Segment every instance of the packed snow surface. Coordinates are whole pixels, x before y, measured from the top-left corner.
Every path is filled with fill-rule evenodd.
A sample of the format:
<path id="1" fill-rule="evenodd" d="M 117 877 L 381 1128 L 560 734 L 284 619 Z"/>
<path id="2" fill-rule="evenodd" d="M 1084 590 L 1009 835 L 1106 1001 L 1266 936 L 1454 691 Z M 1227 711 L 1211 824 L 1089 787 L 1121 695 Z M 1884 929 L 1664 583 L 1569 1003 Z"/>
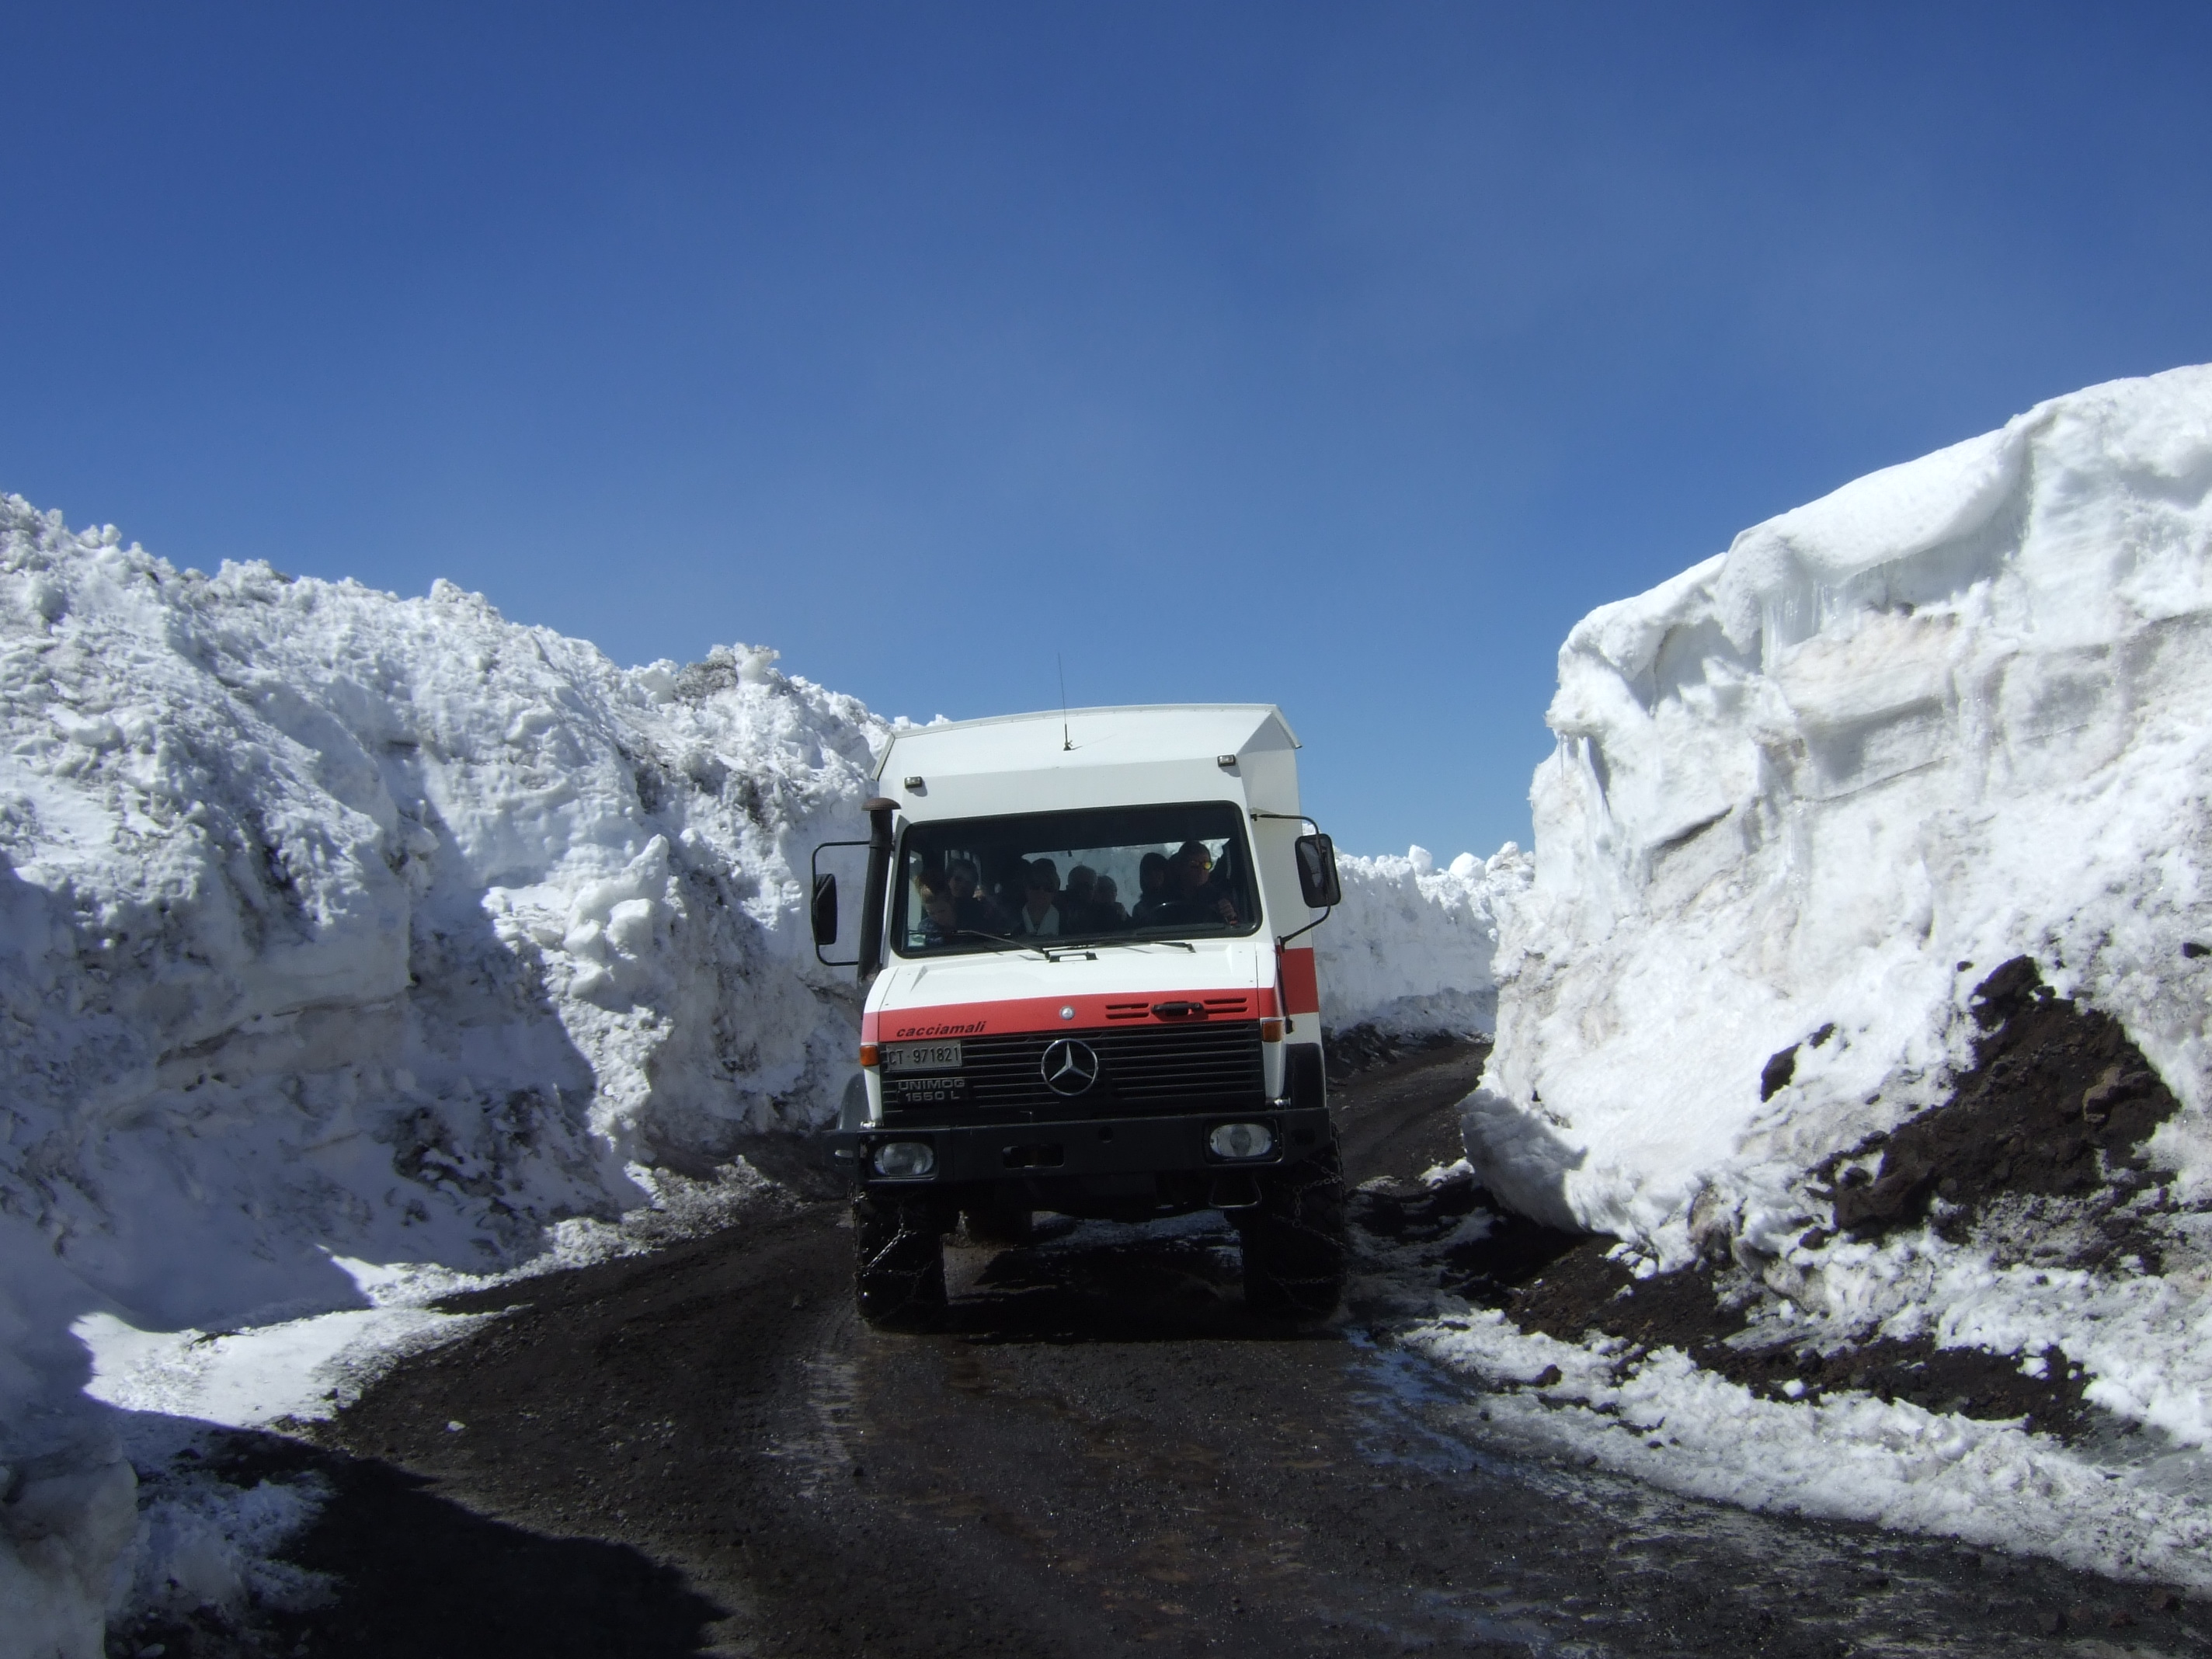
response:
<path id="1" fill-rule="evenodd" d="M 1471 1160 L 1510 1206 L 1552 1224 L 1616 1235 L 1643 1272 L 1731 1261 L 1759 1290 L 1762 1340 L 1814 1347 L 1921 1335 L 2041 1366 L 2054 1346 L 2084 1370 L 2107 1437 L 2085 1445 L 1859 1395 L 1814 1406 L 1759 1399 L 1668 1350 L 1646 1357 L 1523 1334 L 1481 1310 L 1431 1320 L 1415 1336 L 1430 1352 L 1496 1381 L 1559 1367 L 1564 1405 L 1500 1407 L 1500 1422 L 1686 1489 L 1763 1505 L 1954 1532 L 2111 1571 L 2212 1585 L 2203 1552 L 2212 1539 L 2212 1237 L 2207 1014 L 2212 967 L 2212 368 L 2191 368 L 2051 399 L 1994 433 L 1869 477 L 1742 533 L 1727 553 L 1581 622 L 1560 651 L 1555 754 L 1536 771 L 1534 883 L 1506 908 L 1497 955 L 1498 1046 L 1464 1115 Z M 2163 1262 L 2025 1261 L 1924 1228 L 1877 1242 L 1830 1236 L 1831 1199 L 1813 1166 L 1945 1100 L 1973 1049 L 1970 994 L 1997 965 L 2025 954 L 2054 990 L 2116 1018 L 2181 1103 L 2143 1148 L 2165 1192 Z"/>

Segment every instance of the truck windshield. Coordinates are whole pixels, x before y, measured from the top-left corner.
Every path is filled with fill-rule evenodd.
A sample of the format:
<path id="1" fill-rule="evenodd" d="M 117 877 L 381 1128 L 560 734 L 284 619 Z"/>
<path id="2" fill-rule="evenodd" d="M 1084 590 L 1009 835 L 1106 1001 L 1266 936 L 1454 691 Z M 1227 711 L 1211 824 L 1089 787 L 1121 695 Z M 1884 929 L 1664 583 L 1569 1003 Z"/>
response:
<path id="1" fill-rule="evenodd" d="M 1192 803 L 1032 814 L 910 825 L 902 841 L 891 925 L 892 938 L 903 956 L 1001 949 L 1005 941 L 1168 939 L 1249 933 L 1260 919 L 1241 811 L 1231 803 Z"/>

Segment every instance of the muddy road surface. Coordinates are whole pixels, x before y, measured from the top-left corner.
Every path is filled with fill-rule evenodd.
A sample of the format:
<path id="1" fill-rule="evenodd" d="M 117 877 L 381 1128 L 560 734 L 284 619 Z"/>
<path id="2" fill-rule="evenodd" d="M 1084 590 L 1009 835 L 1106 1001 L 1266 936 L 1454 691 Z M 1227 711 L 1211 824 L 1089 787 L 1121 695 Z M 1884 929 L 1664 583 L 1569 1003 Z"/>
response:
<path id="1" fill-rule="evenodd" d="M 1591 1470 L 1504 1455 L 1439 1409 L 1471 1389 L 1395 1349 L 1359 1295 L 1329 1328 L 1298 1334 L 1246 1316 L 1231 1232 L 1199 1218 L 1146 1229 L 1061 1224 L 1023 1249 L 951 1248 L 951 1328 L 931 1337 L 876 1335 L 852 1315 L 844 1206 L 830 1200 L 789 1203 L 714 1237 L 452 1304 L 507 1311 L 468 1339 L 395 1370 L 307 1446 L 268 1437 L 237 1442 L 240 1466 L 319 1466 L 337 1494 L 289 1556 L 340 1580 L 333 1604 L 228 1639 L 273 1653 L 455 1659 L 679 1655 L 1759 1654 L 2212 1651 L 2200 1608 L 2148 1607 L 2143 1589 L 1871 1528 L 1781 1521 L 1680 1500 Z M 1472 1083 L 1480 1053 L 1453 1048 L 1401 1060 L 1337 1086 L 1352 1179 L 1410 1176 L 1457 1152 L 1450 1106 Z M 167 1652 L 233 1651 L 178 1632 Z"/>

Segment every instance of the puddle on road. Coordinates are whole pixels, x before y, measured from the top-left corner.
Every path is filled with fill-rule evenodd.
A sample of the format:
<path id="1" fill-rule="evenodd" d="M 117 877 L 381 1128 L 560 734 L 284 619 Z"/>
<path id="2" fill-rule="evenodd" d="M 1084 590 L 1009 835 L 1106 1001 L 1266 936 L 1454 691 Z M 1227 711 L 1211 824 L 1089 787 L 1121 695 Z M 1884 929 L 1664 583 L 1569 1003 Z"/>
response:
<path id="1" fill-rule="evenodd" d="M 1435 1475 L 1481 1474 L 1516 1482 L 1553 1497 L 1579 1498 L 1584 1484 L 1520 1453 L 1502 1451 L 1438 1427 L 1434 1419 L 1468 1407 L 1475 1392 L 1420 1357 L 1401 1348 L 1382 1346 L 1363 1332 L 1347 1331 L 1345 1337 L 1358 1354 L 1358 1373 L 1366 1385 L 1355 1387 L 1354 1400 L 1371 1413 L 1358 1442 L 1363 1455 L 1378 1464 L 1407 1463 Z"/>
<path id="2" fill-rule="evenodd" d="M 789 1432 L 776 1437 L 766 1449 L 766 1455 L 793 1469 L 797 1491 L 811 1502 L 850 1487 L 856 1469 L 863 1467 L 854 1439 L 860 1432 L 859 1359 L 848 1348 L 827 1340 L 797 1362 L 799 1376 L 796 1419 Z"/>
<path id="3" fill-rule="evenodd" d="M 1458 1480 L 1472 1475 L 1514 1482 L 1547 1497 L 1571 1500 L 1576 1495 L 1568 1479 L 1517 1455 L 1498 1452 L 1437 1428 L 1428 1420 L 1428 1413 L 1465 1404 L 1467 1390 L 1413 1353 L 1379 1346 L 1364 1333 L 1348 1329 L 1344 1335 L 1357 1354 L 1353 1402 L 1365 1414 L 1353 1441 L 1361 1456 L 1379 1469 L 1410 1468 L 1441 1480 Z M 1461 1626 L 1466 1640 L 1516 1645 L 1537 1654 L 1566 1656 L 1598 1655 L 1613 1651 L 1605 1644 L 1561 1632 L 1555 1626 L 1560 1612 L 1551 1598 L 1528 1595 L 1526 1587 L 1495 1583 L 1457 1590 L 1428 1592 L 1422 1597 L 1432 1616 Z M 1478 1596 L 1490 1605 L 1480 1607 L 1467 1604 Z"/>

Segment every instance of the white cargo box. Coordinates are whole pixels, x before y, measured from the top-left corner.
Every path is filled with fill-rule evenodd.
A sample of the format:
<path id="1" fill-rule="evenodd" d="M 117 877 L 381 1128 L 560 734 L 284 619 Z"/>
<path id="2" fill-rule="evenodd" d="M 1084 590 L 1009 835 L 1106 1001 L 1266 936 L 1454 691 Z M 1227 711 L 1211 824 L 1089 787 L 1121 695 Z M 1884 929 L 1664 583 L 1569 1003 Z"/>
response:
<path id="1" fill-rule="evenodd" d="M 878 762 L 876 777 L 880 792 L 897 799 L 907 819 L 919 821 L 1103 806 L 1228 799 L 1260 812 L 1291 815 L 1300 812 L 1294 752 L 1300 745 L 1281 712 L 1271 704 L 1174 704 L 1085 708 L 988 718 L 898 731 Z"/>

